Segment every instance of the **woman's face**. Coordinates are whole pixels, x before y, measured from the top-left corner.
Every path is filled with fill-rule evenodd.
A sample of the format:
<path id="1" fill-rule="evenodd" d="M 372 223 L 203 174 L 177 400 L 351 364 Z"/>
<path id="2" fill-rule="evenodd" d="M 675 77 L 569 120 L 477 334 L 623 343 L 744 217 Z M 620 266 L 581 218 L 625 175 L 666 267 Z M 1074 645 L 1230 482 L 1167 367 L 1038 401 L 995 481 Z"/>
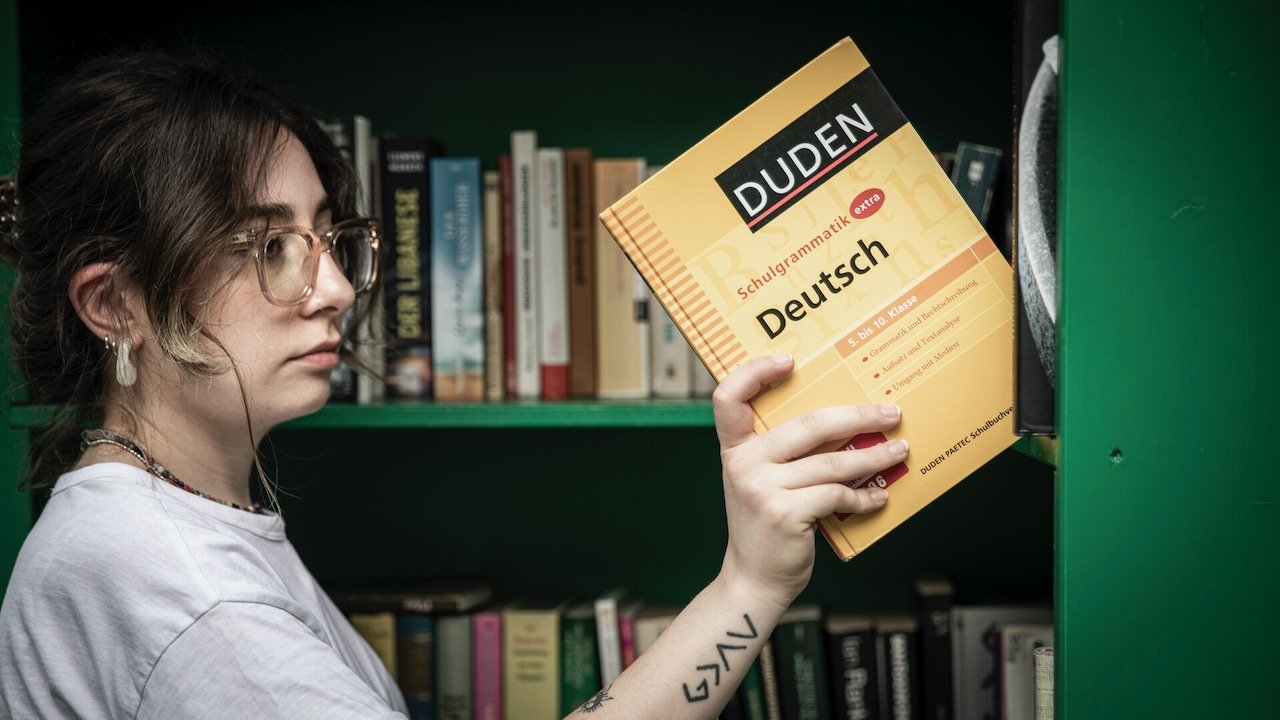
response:
<path id="1" fill-rule="evenodd" d="M 235 263 L 228 283 L 207 316 L 208 331 L 221 342 L 222 348 L 206 341 L 206 349 L 216 356 L 229 355 L 239 371 L 256 431 L 260 433 L 277 424 L 318 410 L 328 400 L 330 371 L 337 365 L 341 318 L 354 302 L 353 289 L 328 253 L 321 255 L 314 291 L 300 304 L 287 307 L 272 304 L 262 293 L 252 258 Z M 297 138 L 290 134 L 272 163 L 258 206 L 277 210 L 263 219 L 272 226 L 289 225 L 311 227 L 321 235 L 332 224 L 327 197 L 311 158 Z M 243 428 L 244 407 L 235 373 L 229 372 L 207 379 L 192 379 L 183 384 L 183 403 L 206 419 L 228 423 L 229 428 Z"/>

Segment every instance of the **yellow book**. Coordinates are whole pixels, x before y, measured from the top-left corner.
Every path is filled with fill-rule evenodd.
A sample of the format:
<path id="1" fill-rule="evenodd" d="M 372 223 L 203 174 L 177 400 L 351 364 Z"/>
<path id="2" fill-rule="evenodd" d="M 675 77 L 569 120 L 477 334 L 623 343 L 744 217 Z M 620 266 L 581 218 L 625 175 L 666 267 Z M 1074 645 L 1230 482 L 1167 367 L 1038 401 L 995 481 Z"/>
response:
<path id="1" fill-rule="evenodd" d="M 353 627 L 369 644 L 387 669 L 392 678 L 398 678 L 396 631 L 396 617 L 393 612 L 386 611 L 382 612 L 353 612 L 347 616 Z"/>
<path id="2" fill-rule="evenodd" d="M 900 404 L 905 419 L 892 433 L 911 442 L 908 459 L 888 471 L 852 483 L 888 488 L 887 507 L 869 516 L 822 518 L 820 528 L 842 560 L 863 550 L 1012 444 L 1012 278 L 1010 267 L 848 37 L 819 56 L 602 213 L 600 217 L 717 381 L 749 357 L 785 352 L 795 356 L 794 374 L 753 402 L 759 432 L 821 406 L 874 402 Z M 885 438 L 869 433 L 821 449 L 864 447 Z"/>
<path id="3" fill-rule="evenodd" d="M 561 717 L 560 708 L 561 675 L 560 660 L 560 619 L 565 605 L 530 605 L 516 603 L 502 610 L 504 657 L 503 667 L 504 713 L 506 720 L 556 720 Z"/>

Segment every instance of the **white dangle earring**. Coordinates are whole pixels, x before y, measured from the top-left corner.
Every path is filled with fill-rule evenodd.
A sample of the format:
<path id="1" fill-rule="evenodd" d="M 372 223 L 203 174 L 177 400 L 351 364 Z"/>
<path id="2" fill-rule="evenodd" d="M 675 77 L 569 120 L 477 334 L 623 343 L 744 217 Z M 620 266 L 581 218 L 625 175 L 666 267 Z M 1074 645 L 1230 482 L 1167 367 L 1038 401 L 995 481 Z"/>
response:
<path id="1" fill-rule="evenodd" d="M 131 386 L 137 381 L 137 368 L 130 355 L 131 343 L 127 336 L 119 341 L 116 353 L 115 373 L 117 382 L 122 386 L 127 387 Z"/>

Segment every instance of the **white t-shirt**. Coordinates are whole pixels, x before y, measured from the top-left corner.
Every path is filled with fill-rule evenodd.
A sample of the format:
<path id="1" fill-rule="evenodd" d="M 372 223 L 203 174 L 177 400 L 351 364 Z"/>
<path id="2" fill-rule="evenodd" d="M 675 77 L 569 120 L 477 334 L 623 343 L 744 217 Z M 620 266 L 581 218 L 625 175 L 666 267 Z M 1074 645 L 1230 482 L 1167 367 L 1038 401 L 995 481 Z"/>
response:
<path id="1" fill-rule="evenodd" d="M 404 698 L 370 647 L 354 630 L 308 572 L 285 535 L 284 523 L 278 516 L 253 514 L 215 503 L 175 487 L 129 465 L 103 462 L 68 473 L 58 479 L 50 500 L 21 549 L 0 612 L 0 718 L 232 718 L 381 719 L 407 716 Z"/>

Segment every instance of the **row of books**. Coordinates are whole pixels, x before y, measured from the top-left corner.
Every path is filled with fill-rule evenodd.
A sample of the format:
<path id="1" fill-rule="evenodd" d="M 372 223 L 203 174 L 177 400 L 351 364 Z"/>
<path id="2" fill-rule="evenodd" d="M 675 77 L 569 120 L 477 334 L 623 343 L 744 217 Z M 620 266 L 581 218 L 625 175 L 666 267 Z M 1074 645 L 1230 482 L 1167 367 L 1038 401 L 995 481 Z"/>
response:
<path id="1" fill-rule="evenodd" d="M 641 158 L 594 158 L 590 149 L 540 147 L 535 131 L 514 131 L 496 169 L 485 170 L 479 157 L 448 157 L 439 143 L 430 137 L 375 137 L 366 117 L 352 116 L 322 124 L 355 167 L 362 187 L 357 212 L 380 217 L 383 227 L 382 295 L 366 300 L 373 305 L 369 326 L 356 331 L 359 354 L 379 377 L 365 376 L 344 365 L 333 370 L 333 402 L 377 402 L 389 397 L 442 401 L 683 398 L 710 396 L 715 382 L 597 216 L 657 171 Z M 984 217 L 991 203 L 1000 151 L 963 142 L 955 155 L 940 156 L 940 161 L 957 163 L 953 178 L 974 210 Z"/>
<path id="2" fill-rule="evenodd" d="M 818 605 L 802 604 L 788 610 L 720 716 L 724 720 L 896 720 L 919 719 L 1030 720 L 1052 704 L 1052 658 L 1041 659 L 1038 687 L 1035 650 L 1053 646 L 1052 613 L 1036 606 L 954 605 L 950 582 L 932 578 L 916 584 L 921 603 L 913 612 L 881 615 L 826 613 Z M 680 608 L 650 605 L 617 588 L 592 600 L 545 603 L 495 602 L 489 585 L 454 585 L 340 592 L 334 599 L 373 647 L 402 688 L 414 720 L 542 720 L 562 717 L 589 703 L 648 648 L 676 617 Z"/>
<path id="3" fill-rule="evenodd" d="M 383 227 L 382 296 L 367 300 L 373 305 L 369 327 L 356 330 L 361 359 L 384 378 L 366 377 L 343 365 L 332 373 L 333 402 L 369 402 L 400 398 L 464 401 L 527 399 L 687 397 L 709 395 L 715 384 L 596 217 L 602 209 L 642 182 L 652 170 L 641 158 L 594 158 L 588 148 L 539 148 L 535 131 L 512 132 L 510 153 L 499 158 L 498 169 L 484 169 L 480 158 L 447 156 L 440 144 L 430 137 L 374 137 L 368 119 L 354 116 L 322 124 L 356 168 L 362 188 L 358 212 L 379 217 Z"/>

